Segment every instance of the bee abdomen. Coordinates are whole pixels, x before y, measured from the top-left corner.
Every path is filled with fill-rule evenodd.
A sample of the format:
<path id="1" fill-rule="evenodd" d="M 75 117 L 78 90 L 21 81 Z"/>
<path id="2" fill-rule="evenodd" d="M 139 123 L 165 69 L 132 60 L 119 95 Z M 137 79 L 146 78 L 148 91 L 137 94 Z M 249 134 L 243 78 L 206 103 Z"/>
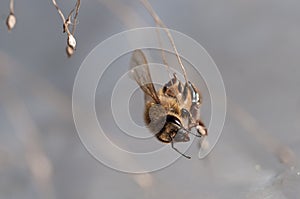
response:
<path id="1" fill-rule="evenodd" d="M 146 105 L 145 114 L 144 116 L 145 122 L 148 128 L 155 134 L 161 131 L 163 128 L 166 122 L 166 111 L 164 107 L 160 104 L 151 103 L 147 103 Z"/>

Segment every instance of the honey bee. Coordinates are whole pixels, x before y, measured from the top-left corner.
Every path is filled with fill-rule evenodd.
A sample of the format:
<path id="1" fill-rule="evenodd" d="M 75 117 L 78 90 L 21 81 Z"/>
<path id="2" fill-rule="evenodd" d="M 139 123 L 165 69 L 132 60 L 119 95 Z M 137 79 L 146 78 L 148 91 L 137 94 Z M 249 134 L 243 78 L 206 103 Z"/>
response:
<path id="1" fill-rule="evenodd" d="M 148 63 L 146 57 L 142 51 L 138 49 L 133 52 L 130 63 L 130 72 L 131 76 L 138 84 L 144 93 L 145 101 L 144 119 L 147 126 L 155 135 L 158 140 L 164 143 L 171 143 L 172 148 L 186 158 L 190 159 L 190 156 L 188 156 L 179 151 L 174 145 L 175 142 L 188 142 L 190 139 L 189 134 L 199 137 L 206 136 L 207 134 L 207 129 L 204 124 L 200 119 L 200 107 L 202 103 L 202 97 L 200 91 L 189 81 L 182 83 L 177 77 L 174 72 L 173 78 L 157 91 L 156 90 L 152 81 Z M 196 129 L 197 135 L 191 132 L 192 127 Z"/>

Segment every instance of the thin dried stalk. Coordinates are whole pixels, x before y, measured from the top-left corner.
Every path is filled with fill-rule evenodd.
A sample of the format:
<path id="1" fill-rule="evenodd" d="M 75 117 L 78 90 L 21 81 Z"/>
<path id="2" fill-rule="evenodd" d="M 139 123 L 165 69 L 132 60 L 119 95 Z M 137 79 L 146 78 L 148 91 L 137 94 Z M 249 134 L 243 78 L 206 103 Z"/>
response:
<path id="1" fill-rule="evenodd" d="M 71 23 L 71 19 L 70 21 L 71 17 L 73 11 L 74 13 L 74 9 L 70 12 L 69 16 L 66 18 L 61 10 L 58 5 L 56 1 L 57 0 L 52 0 L 53 4 L 57 10 L 57 11 L 61 18 L 63 23 L 63 32 L 65 32 L 69 35 L 72 33 L 69 30 L 69 26 Z"/>
<path id="2" fill-rule="evenodd" d="M 60 16 L 62 20 L 64 24 L 66 20 L 62 12 L 58 6 L 57 2 L 55 1 L 57 0 L 52 0 L 53 4 L 57 10 L 59 15 L 60 15 Z"/>
<path id="3" fill-rule="evenodd" d="M 151 5 L 148 1 L 149 0 L 140 0 L 144 6 L 148 11 L 153 18 L 156 24 L 165 30 L 166 33 L 169 39 L 174 50 L 179 63 L 184 75 L 185 81 L 188 82 L 188 80 L 185 68 L 184 67 L 182 61 L 180 57 L 177 49 L 173 38 L 168 28 L 167 27 L 159 17 L 154 10 Z"/>
<path id="4" fill-rule="evenodd" d="M 56 1 L 57 0 L 52 0 L 53 5 L 54 5 L 58 12 L 63 22 L 63 30 L 64 34 L 66 32 L 68 36 L 67 43 L 66 52 L 69 57 L 72 56 L 76 48 L 76 40 L 74 36 L 75 30 L 76 28 L 78 15 L 81 2 L 80 0 L 77 0 L 74 8 L 72 9 L 67 17 L 68 18 L 66 18 L 61 10 L 58 5 Z M 69 26 L 72 25 L 72 28 L 70 32 Z M 72 20 L 72 15 L 74 15 L 73 19 Z"/>
<path id="5" fill-rule="evenodd" d="M 140 26 L 140 24 L 144 24 L 146 23 L 136 12 L 136 11 L 129 6 L 126 5 L 121 2 L 116 3 L 113 1 L 101 1 L 99 0 L 99 2 L 105 6 L 115 15 L 120 19 L 127 28 L 134 28 L 138 26 Z M 167 64 L 165 53 L 163 49 L 162 52 L 162 58 L 164 65 L 166 65 L 169 72 L 171 75 L 170 71 L 168 63 Z M 163 45 L 162 44 L 161 36 L 158 29 L 156 29 L 157 34 L 159 42 L 159 44 L 162 48 Z"/>
<path id="6" fill-rule="evenodd" d="M 75 8 L 75 14 L 73 19 L 72 34 L 76 33 L 75 32 L 76 26 L 78 22 L 78 15 L 81 2 L 80 0 L 77 0 Z"/>
<path id="7" fill-rule="evenodd" d="M 161 49 L 162 53 L 161 54 L 163 62 L 164 66 L 165 65 L 169 75 L 169 78 L 172 79 L 173 77 L 170 67 L 166 59 L 165 49 L 164 51 L 163 46 L 163 42 L 161 38 L 161 36 L 159 32 L 161 30 L 157 29 L 156 30 L 156 31 L 158 39 L 159 45 Z M 171 81 L 172 85 L 174 84 L 173 81 Z"/>
<path id="8" fill-rule="evenodd" d="M 14 0 L 10 0 L 10 13 L 13 14 L 14 14 Z"/>
<path id="9" fill-rule="evenodd" d="M 67 23 L 68 25 L 72 25 L 71 35 L 72 33 L 72 36 L 75 32 L 76 27 L 77 23 L 77 21 L 80 5 L 81 4 L 80 0 L 77 0 L 77 1 L 74 8 L 71 10 L 66 20 L 68 21 Z M 72 15 L 74 14 L 73 21 L 72 23 Z M 74 13 L 75 12 L 75 15 Z"/>
<path id="10" fill-rule="evenodd" d="M 165 66 L 166 64 L 168 71 L 170 71 L 169 66 L 169 64 L 168 64 L 166 59 L 165 50 L 162 48 L 163 44 L 161 37 L 161 36 L 158 29 L 156 29 L 157 36 L 158 38 L 159 44 L 162 50 L 162 59 Z"/>

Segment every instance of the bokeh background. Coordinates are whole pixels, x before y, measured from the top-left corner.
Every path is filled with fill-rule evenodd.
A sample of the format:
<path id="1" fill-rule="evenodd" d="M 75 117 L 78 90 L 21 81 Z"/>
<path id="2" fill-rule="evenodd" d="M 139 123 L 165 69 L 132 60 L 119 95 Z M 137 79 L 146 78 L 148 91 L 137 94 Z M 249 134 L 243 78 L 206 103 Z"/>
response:
<path id="1" fill-rule="evenodd" d="M 100 42 L 114 34 L 130 28 L 149 26 L 155 25 L 151 17 L 139 1 L 131 0 L 98 0 L 83 1 L 79 13 L 79 22 L 75 36 L 78 44 L 76 54 L 69 60 L 65 53 L 66 36 L 62 34 L 62 22 L 50 1 L 15 1 L 15 12 L 18 25 L 9 33 L 6 28 L 5 19 L 9 12 L 9 0 L 0 1 L 0 199 L 59 198 L 183 198 L 274 198 L 279 199 L 299 197 L 300 175 L 299 161 L 300 153 L 300 95 L 299 91 L 300 79 L 299 59 L 300 47 L 300 2 L 295 0 L 278 1 L 270 0 L 261 1 L 257 0 L 246 1 L 228 0 L 179 1 L 179 0 L 150 1 L 156 11 L 168 27 L 187 34 L 205 47 L 218 66 L 224 81 L 228 98 L 227 117 L 223 132 L 217 145 L 207 158 L 200 160 L 196 158 L 189 160 L 181 158 L 167 168 L 151 173 L 138 175 L 122 173 L 111 169 L 98 162 L 86 151 L 77 134 L 72 116 L 72 88 L 76 73 L 87 54 Z M 63 1 L 58 3 L 66 15 L 73 7 L 75 2 Z M 197 155 L 197 147 L 191 147 L 187 153 Z M 128 67 L 128 63 L 124 61 L 124 67 Z"/>

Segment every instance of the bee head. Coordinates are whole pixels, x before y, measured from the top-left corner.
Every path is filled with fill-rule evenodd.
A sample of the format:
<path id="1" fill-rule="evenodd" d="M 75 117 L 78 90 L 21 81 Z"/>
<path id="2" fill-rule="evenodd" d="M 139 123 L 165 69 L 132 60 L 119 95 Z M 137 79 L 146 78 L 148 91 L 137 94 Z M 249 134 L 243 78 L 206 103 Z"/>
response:
<path id="1" fill-rule="evenodd" d="M 179 118 L 173 115 L 169 115 L 169 113 L 166 118 L 166 125 L 170 125 L 172 127 L 171 130 L 173 131 L 174 137 L 173 135 L 173 140 L 176 142 L 188 142 L 190 139 L 187 132 L 186 131 L 183 127 L 181 122 Z"/>

